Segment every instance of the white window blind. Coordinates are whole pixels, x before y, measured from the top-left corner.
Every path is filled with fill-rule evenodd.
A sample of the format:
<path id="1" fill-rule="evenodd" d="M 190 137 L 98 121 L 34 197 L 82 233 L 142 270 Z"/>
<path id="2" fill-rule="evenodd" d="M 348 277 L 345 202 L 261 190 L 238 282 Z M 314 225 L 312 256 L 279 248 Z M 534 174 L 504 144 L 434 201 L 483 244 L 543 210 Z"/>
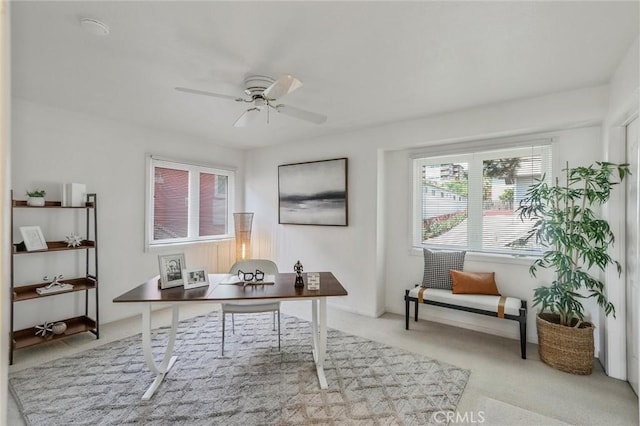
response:
<path id="1" fill-rule="evenodd" d="M 148 193 L 146 222 L 147 222 L 147 246 L 231 238 L 230 220 L 232 213 L 235 171 L 169 161 L 150 157 L 148 161 Z"/>
<path id="2" fill-rule="evenodd" d="M 413 246 L 419 247 L 441 248 L 500 253 L 533 253 L 541 251 L 533 239 L 527 240 L 526 235 L 533 225 L 530 220 L 521 221 L 516 212 L 520 201 L 525 195 L 529 187 L 537 179 L 551 179 L 551 140 L 544 142 L 489 150 L 430 157 L 425 156 L 413 159 L 414 188 L 413 206 Z"/>

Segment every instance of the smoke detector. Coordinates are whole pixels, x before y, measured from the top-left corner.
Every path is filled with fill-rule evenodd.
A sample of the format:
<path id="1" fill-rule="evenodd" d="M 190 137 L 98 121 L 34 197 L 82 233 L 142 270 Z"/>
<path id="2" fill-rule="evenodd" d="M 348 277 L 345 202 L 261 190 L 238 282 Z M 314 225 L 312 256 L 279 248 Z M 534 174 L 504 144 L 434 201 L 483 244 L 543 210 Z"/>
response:
<path id="1" fill-rule="evenodd" d="M 89 33 L 98 36 L 105 36 L 109 34 L 110 30 L 108 26 L 104 23 L 96 19 L 90 18 L 83 18 L 79 20 L 83 29 Z"/>

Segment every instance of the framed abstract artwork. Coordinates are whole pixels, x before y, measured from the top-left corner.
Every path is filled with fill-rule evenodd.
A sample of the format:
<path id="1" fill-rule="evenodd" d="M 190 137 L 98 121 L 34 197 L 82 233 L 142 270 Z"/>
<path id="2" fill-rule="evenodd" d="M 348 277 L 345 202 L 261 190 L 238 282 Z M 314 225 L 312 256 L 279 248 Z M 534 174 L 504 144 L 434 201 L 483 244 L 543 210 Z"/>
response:
<path id="1" fill-rule="evenodd" d="M 335 159 L 280 165 L 278 169 L 279 219 L 280 224 L 314 225 L 333 226 L 348 226 L 348 194 L 347 187 L 348 158 Z"/>

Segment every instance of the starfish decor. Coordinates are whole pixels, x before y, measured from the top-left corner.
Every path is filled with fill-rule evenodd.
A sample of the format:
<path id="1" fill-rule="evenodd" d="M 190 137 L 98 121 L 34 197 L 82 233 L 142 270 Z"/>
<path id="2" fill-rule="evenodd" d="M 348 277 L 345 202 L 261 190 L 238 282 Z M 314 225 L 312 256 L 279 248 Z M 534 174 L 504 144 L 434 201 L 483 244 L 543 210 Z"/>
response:
<path id="1" fill-rule="evenodd" d="M 48 332 L 51 333 L 52 331 L 52 327 L 53 323 L 48 322 L 44 321 L 46 322 L 42 325 L 38 325 L 35 327 L 37 331 L 36 331 L 35 335 L 45 337 Z"/>

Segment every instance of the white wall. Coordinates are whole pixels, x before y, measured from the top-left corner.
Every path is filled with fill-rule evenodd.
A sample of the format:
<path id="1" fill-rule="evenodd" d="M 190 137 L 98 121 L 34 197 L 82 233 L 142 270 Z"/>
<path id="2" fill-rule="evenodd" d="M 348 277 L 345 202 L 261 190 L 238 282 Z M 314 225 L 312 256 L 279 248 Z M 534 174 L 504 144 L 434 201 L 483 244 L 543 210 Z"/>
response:
<path id="1" fill-rule="evenodd" d="M 603 210 L 603 215 L 610 223 L 611 229 L 616 236 L 616 242 L 610 249 L 610 255 L 621 262 L 623 266 L 623 274 L 619 277 L 614 268 L 609 268 L 605 274 L 606 288 L 609 299 L 616 308 L 616 317 L 602 317 L 600 328 L 606 332 L 600 333 L 602 350 L 600 359 L 609 375 L 621 379 L 626 379 L 626 305 L 624 264 L 625 254 L 625 217 L 618 212 L 625 212 L 625 194 L 623 190 L 614 190 L 608 204 Z M 603 156 L 608 161 L 620 163 L 626 160 L 625 140 L 626 124 L 638 114 L 640 97 L 640 37 L 633 42 L 611 79 L 609 95 L 609 103 L 603 126 Z"/>
<path id="2" fill-rule="evenodd" d="M 488 106 L 416 120 L 395 123 L 369 129 L 251 151 L 247 154 L 246 175 L 246 205 L 249 210 L 260 212 L 255 219 L 256 234 L 266 241 L 255 255 L 274 258 L 281 270 L 289 270 L 299 258 L 307 271 L 331 270 L 348 290 L 349 296 L 328 302 L 344 309 L 372 316 L 378 315 L 385 311 L 400 312 L 404 288 L 411 286 L 422 273 L 421 258 L 410 255 L 406 209 L 411 208 L 407 201 L 408 181 L 401 175 L 408 172 L 406 164 L 397 163 L 394 151 L 431 145 L 596 125 L 600 123 L 606 108 L 608 87 L 600 86 Z M 278 225 L 277 166 L 286 163 L 326 159 L 339 157 L 349 157 L 349 227 L 330 227 Z M 599 130 L 592 128 L 576 132 L 575 146 L 560 149 L 558 162 L 576 155 L 590 161 L 596 160 L 600 145 L 595 134 Z M 526 265 L 504 264 L 499 261 L 484 261 L 483 268 L 496 269 L 504 282 L 518 283 L 529 278 Z M 487 325 L 492 332 L 503 334 L 502 323 Z M 516 296 L 529 294 L 531 285 L 519 287 Z M 464 316 L 457 316 L 457 321 L 466 322 Z"/>
<path id="3" fill-rule="evenodd" d="M 281 272 L 292 272 L 295 261 L 300 260 L 306 271 L 332 271 L 351 294 L 344 298 L 337 298 L 331 302 L 347 310 L 370 316 L 379 315 L 376 296 L 373 285 L 365 292 L 356 292 L 360 282 L 370 283 L 376 278 L 374 261 L 362 266 L 361 259 L 376 259 L 376 183 L 377 153 L 375 149 L 367 149 L 367 144 L 357 137 L 342 139 L 343 144 L 331 144 L 316 148 L 308 144 L 292 145 L 263 150 L 249 152 L 246 170 L 246 205 L 248 210 L 256 212 L 254 217 L 253 256 L 271 258 L 275 260 Z M 328 159 L 348 156 L 348 179 L 349 227 L 286 225 L 278 225 L 278 164 L 304 161 Z M 359 176 L 368 176 L 364 180 Z"/>
<path id="4" fill-rule="evenodd" d="M 0 375 L 0 424 L 7 424 L 8 378 L 8 365 L 9 359 L 8 355 L 10 322 L 8 314 L 10 307 L 11 293 L 9 283 L 10 272 L 9 212 L 7 208 L 10 202 L 9 198 L 10 164 L 9 158 L 10 152 L 10 118 L 9 101 L 10 97 L 9 36 L 9 3 L 3 0 L 0 3 L 0 138 L 0 268 Z"/>
<path id="5" fill-rule="evenodd" d="M 617 68 L 613 75 L 610 83 L 609 102 L 605 120 L 608 123 L 619 121 L 620 118 L 638 111 L 638 97 L 640 90 L 640 86 L 639 82 L 640 76 L 640 37 L 638 37 L 629 48 L 625 56 Z"/>
<path id="6" fill-rule="evenodd" d="M 206 266 L 210 272 L 226 271 L 233 260 L 229 243 L 182 246 L 144 251 L 145 179 L 145 154 L 150 153 L 165 157 L 237 168 L 236 208 L 242 206 L 244 152 L 237 150 L 216 147 L 214 143 L 179 134 L 144 128 L 73 112 L 48 107 L 15 99 L 12 105 L 12 185 L 17 199 L 24 199 L 25 190 L 40 187 L 47 189 L 47 200 L 60 200 L 60 184 L 67 182 L 86 183 L 88 192 L 98 193 L 98 212 L 100 321 L 107 322 L 140 313 L 138 306 L 111 303 L 114 298 L 158 273 L 157 255 L 163 253 L 184 252 L 188 266 Z M 16 313 L 16 329 L 71 316 L 67 304 L 73 304 L 79 309 L 83 304 L 80 292 L 36 301 L 21 302 Z M 20 267 L 16 272 L 16 278 L 23 283 L 41 279 L 44 274 L 52 275 L 67 270 L 69 261 L 74 262 L 74 253 L 66 253 L 17 256 Z M 48 240 L 62 239 L 75 230 L 84 235 L 84 229 L 76 229 L 68 221 L 76 212 L 54 210 L 45 212 L 23 209 L 17 212 L 21 221 L 31 221 L 23 224 L 39 225 Z M 18 229 L 14 225 L 14 243 L 21 240 Z"/>

